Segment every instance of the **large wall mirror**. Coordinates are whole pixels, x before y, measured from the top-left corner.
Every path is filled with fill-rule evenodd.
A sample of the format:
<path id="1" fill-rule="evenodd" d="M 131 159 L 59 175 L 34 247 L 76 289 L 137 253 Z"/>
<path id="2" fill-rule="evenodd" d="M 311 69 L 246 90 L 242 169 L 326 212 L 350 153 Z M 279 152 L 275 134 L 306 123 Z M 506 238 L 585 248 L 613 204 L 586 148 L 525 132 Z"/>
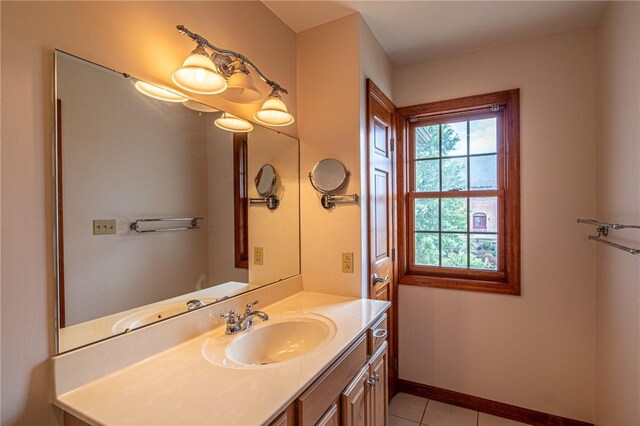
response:
<path id="1" fill-rule="evenodd" d="M 169 102 L 144 95 L 134 87 L 137 79 L 56 50 L 56 195 L 58 310 L 58 352 L 63 352 L 120 334 L 130 332 L 150 324 L 295 275 L 300 273 L 299 195 L 299 140 L 258 125 L 249 133 L 230 133 L 213 125 L 222 112 L 193 101 Z M 275 210 L 250 200 L 260 198 L 254 180 L 264 165 L 272 165 L 277 180 L 273 192 L 280 202 Z"/>

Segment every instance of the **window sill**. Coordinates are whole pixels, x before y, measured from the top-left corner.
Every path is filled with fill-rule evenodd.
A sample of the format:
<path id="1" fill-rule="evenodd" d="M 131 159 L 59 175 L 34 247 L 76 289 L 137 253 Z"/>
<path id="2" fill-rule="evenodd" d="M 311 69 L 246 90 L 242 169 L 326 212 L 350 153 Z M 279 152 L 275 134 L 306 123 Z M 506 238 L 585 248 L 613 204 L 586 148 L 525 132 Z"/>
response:
<path id="1" fill-rule="evenodd" d="M 464 279 L 454 278 L 434 277 L 419 275 L 408 274 L 401 277 L 398 284 L 403 285 L 426 287 L 442 288 L 471 291 L 502 294 L 520 296 L 521 294 L 519 284 L 507 282 L 485 281 L 474 279 Z"/>

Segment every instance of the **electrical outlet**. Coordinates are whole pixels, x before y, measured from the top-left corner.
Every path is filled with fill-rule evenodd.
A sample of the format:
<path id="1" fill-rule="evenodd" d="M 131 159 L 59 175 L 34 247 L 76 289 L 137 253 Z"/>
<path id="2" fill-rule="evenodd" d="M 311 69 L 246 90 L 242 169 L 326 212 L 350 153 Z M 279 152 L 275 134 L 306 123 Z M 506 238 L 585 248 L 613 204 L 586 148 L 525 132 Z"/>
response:
<path id="1" fill-rule="evenodd" d="M 345 273 L 353 273 L 354 271 L 354 253 L 352 252 L 343 252 L 342 255 L 342 272 Z"/>
<path id="2" fill-rule="evenodd" d="M 263 247 L 254 247 L 254 265 L 263 265 L 264 259 Z"/>
<path id="3" fill-rule="evenodd" d="M 101 235 L 116 234 L 116 219 L 104 219 L 102 220 L 93 220 L 93 235 Z"/>

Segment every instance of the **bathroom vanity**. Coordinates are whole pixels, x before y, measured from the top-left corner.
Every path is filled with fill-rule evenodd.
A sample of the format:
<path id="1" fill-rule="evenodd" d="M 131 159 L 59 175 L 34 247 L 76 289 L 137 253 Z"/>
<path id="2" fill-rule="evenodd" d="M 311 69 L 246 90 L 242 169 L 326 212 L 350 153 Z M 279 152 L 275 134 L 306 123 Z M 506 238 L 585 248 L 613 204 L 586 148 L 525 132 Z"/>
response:
<path id="1" fill-rule="evenodd" d="M 57 50 L 56 57 L 56 140 L 54 158 L 56 177 L 56 355 L 52 357 L 51 402 L 64 411 L 67 425 L 382 425 L 387 420 L 387 310 L 391 303 L 303 291 L 300 263 L 300 181 L 298 140 L 257 124 L 251 131 L 231 133 L 214 126 L 226 113 L 187 98 L 177 101 L 155 96 L 149 90 L 165 90 L 122 73 Z M 255 324 L 246 330 L 248 311 L 259 299 Z M 225 324 L 224 315 L 243 324 Z"/>
<path id="2" fill-rule="evenodd" d="M 387 416 L 387 371 L 386 312 L 389 302 L 352 298 L 300 291 L 280 301 L 260 308 L 271 318 L 233 336 L 226 335 L 224 321 L 219 316 L 225 303 L 216 304 L 182 317 L 177 317 L 125 336 L 108 340 L 102 349 L 97 344 L 53 358 L 54 384 L 53 403 L 66 411 L 67 424 L 120 425 L 180 424 L 235 425 L 385 425 Z M 169 349 L 112 371 L 91 361 L 111 363 L 111 351 L 117 351 L 118 339 L 131 338 L 134 345 L 144 346 L 146 339 L 159 339 L 162 333 L 175 333 L 176 322 L 182 322 L 185 328 L 205 319 L 216 328 Z M 93 377 L 78 378 L 78 368 L 102 370 Z"/>

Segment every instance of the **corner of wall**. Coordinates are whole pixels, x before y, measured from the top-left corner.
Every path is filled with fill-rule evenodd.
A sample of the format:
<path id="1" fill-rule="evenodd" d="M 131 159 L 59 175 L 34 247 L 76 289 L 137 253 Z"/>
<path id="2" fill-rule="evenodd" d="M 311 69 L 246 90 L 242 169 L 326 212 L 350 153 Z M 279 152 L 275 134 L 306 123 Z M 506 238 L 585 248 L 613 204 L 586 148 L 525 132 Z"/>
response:
<path id="1" fill-rule="evenodd" d="M 361 165 L 359 135 L 359 59 L 358 20 L 357 15 L 350 15 L 297 34 L 298 128 L 300 140 L 300 158 L 301 176 L 306 175 L 318 161 L 324 158 L 335 158 L 343 162 L 351 174 L 345 194 L 361 194 Z M 305 290 L 322 292 L 361 298 L 361 286 L 362 274 L 360 260 L 362 256 L 361 235 L 361 205 L 342 204 L 328 210 L 321 207 L 319 194 L 312 188 L 307 178 L 303 178 L 301 184 L 302 271 Z M 354 274 L 341 273 L 341 252 L 354 252 Z"/>
<path id="2" fill-rule="evenodd" d="M 640 148 L 638 144 L 640 101 L 640 84 L 638 78 L 640 71 L 640 2 L 608 2 L 596 27 L 596 213 L 598 219 L 609 222 L 637 224 L 640 220 L 640 172 L 638 166 L 640 162 Z M 596 384 L 595 399 L 595 423 L 605 425 L 640 424 L 640 407 L 637 403 L 640 398 L 640 320 L 638 313 L 640 309 L 640 263 L 635 257 L 610 247 L 596 246 L 595 369 Z M 640 247 L 640 234 L 631 230 L 621 230 L 609 235 L 610 239 L 630 247 Z"/>

